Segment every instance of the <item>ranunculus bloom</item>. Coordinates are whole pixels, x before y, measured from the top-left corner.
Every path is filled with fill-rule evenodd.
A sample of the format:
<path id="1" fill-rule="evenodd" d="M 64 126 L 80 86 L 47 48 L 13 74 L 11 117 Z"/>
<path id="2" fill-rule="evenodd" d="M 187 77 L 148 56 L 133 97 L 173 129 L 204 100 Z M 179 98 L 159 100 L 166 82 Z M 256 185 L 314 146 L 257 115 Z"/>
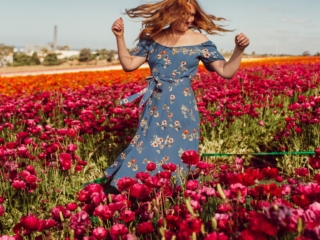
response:
<path id="1" fill-rule="evenodd" d="M 197 189 L 198 188 L 198 184 L 199 184 L 197 180 L 189 180 L 186 185 L 186 189 L 190 190 L 194 190 L 193 191 Z"/>
<path id="2" fill-rule="evenodd" d="M 97 216 L 105 220 L 109 219 L 113 217 L 113 211 L 106 205 L 98 205 L 94 210 L 93 215 Z"/>
<path id="3" fill-rule="evenodd" d="M 110 233 L 115 236 L 121 236 L 128 233 L 128 228 L 125 228 L 127 227 L 123 224 L 116 224 L 112 226 L 110 230 Z"/>
<path id="4" fill-rule="evenodd" d="M 20 180 L 14 180 L 12 184 L 12 187 L 16 189 L 17 190 L 21 189 L 25 189 L 26 187 L 26 183 L 24 181 Z"/>
<path id="5" fill-rule="evenodd" d="M 193 232 L 198 233 L 201 231 L 201 226 L 203 223 L 201 219 L 199 218 L 189 218 L 184 220 L 179 224 L 180 228 L 180 230 L 185 231 L 187 231 L 190 236 Z"/>
<path id="6" fill-rule="evenodd" d="M 310 157 L 309 159 L 309 163 L 313 169 L 320 169 L 320 156 L 316 156 L 314 157 Z"/>
<path id="7" fill-rule="evenodd" d="M 193 150 L 188 150 L 184 152 L 181 157 L 183 163 L 187 164 L 188 165 L 196 165 L 198 162 L 199 164 L 200 158 L 197 152 Z"/>
<path id="8" fill-rule="evenodd" d="M 108 234 L 108 230 L 102 227 L 99 227 L 95 228 L 92 232 L 92 236 L 95 237 L 95 238 L 101 240 L 99 239 L 104 239 Z"/>
<path id="9" fill-rule="evenodd" d="M 128 189 L 133 185 L 138 182 L 136 181 L 138 180 L 133 179 L 129 177 L 124 177 L 120 179 L 117 184 L 118 188 L 118 189 L 121 193 L 123 190 L 127 190 Z"/>
<path id="10" fill-rule="evenodd" d="M 140 199 L 142 199 L 147 196 L 150 192 L 150 190 L 146 185 L 138 183 L 135 183 L 135 184 L 131 186 L 130 191 L 130 196 L 133 197 Z"/>
<path id="11" fill-rule="evenodd" d="M 133 221 L 135 217 L 135 213 L 129 210 L 123 210 L 125 211 L 121 212 L 120 217 L 121 220 L 127 223 Z"/>
<path id="12" fill-rule="evenodd" d="M 66 208 L 67 210 L 72 211 L 76 210 L 78 206 L 77 203 L 73 202 L 66 204 Z"/>
<path id="13" fill-rule="evenodd" d="M 77 150 L 78 146 L 75 144 L 69 144 L 67 147 L 67 151 L 69 152 L 73 152 Z"/>
<path id="14" fill-rule="evenodd" d="M 156 168 L 156 164 L 152 162 L 149 162 L 146 167 L 147 170 L 150 171 L 154 171 Z"/>
<path id="15" fill-rule="evenodd" d="M 38 229 L 38 224 L 39 226 L 40 220 L 38 218 L 33 215 L 30 215 L 26 217 L 25 216 L 21 217 L 20 222 L 25 229 L 32 231 L 34 231 Z"/>
<path id="16" fill-rule="evenodd" d="M 145 234 L 149 234 L 154 232 L 155 230 L 152 224 L 148 222 L 144 222 L 140 223 L 137 227 L 137 233 L 140 234 L 144 235 Z"/>
<path id="17" fill-rule="evenodd" d="M 67 170 L 71 169 L 72 165 L 72 156 L 68 153 L 61 153 L 59 156 L 59 162 L 61 166 L 62 170 Z"/>
<path id="18" fill-rule="evenodd" d="M 174 172 L 176 169 L 176 165 L 172 163 L 168 163 L 166 164 L 162 164 L 162 168 L 165 170 L 172 172 Z"/>
<path id="19" fill-rule="evenodd" d="M 307 168 L 303 167 L 301 168 L 299 168 L 295 169 L 295 173 L 299 176 L 308 176 L 309 173 Z"/>

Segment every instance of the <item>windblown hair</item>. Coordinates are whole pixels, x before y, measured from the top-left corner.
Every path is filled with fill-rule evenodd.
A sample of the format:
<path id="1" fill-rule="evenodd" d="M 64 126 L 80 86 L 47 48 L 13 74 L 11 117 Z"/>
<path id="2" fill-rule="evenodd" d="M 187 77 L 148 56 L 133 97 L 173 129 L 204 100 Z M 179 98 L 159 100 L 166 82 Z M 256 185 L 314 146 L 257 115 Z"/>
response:
<path id="1" fill-rule="evenodd" d="M 218 25 L 213 21 L 224 21 L 227 19 L 208 14 L 201 8 L 201 7 L 196 0 L 164 0 L 154 3 L 149 3 L 143 4 L 135 8 L 125 10 L 126 14 L 132 18 L 143 18 L 142 23 L 142 30 L 139 35 L 138 39 L 144 38 L 147 36 L 152 38 L 162 31 L 165 28 L 176 20 L 178 19 L 189 18 L 190 6 L 189 4 L 193 5 L 196 11 L 194 18 L 194 22 L 190 28 L 198 30 L 200 33 L 202 29 L 209 34 L 218 34 L 218 32 L 228 32 L 233 31 L 225 29 L 222 25 Z"/>

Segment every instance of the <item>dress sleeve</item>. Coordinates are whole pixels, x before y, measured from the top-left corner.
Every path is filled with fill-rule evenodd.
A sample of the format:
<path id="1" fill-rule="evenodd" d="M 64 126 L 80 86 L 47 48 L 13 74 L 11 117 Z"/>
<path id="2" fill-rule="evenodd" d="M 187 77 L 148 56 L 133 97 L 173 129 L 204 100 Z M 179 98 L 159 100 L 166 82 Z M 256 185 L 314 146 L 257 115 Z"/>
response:
<path id="1" fill-rule="evenodd" d="M 131 51 L 131 55 L 134 56 L 136 56 L 147 57 L 148 55 L 150 44 L 150 40 L 148 39 L 142 38 L 144 39 L 140 39 L 135 48 Z"/>
<path id="2" fill-rule="evenodd" d="M 207 41 L 201 45 L 201 52 L 199 57 L 202 62 L 206 65 L 208 63 L 218 60 L 225 60 L 224 58 L 218 51 L 215 44 L 210 41 Z"/>

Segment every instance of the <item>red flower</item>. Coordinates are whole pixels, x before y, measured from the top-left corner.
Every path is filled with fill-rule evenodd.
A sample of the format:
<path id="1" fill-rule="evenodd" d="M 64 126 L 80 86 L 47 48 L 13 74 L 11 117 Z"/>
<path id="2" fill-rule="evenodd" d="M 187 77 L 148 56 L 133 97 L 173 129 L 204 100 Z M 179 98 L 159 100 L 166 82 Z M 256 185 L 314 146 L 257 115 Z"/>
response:
<path id="1" fill-rule="evenodd" d="M 162 168 L 165 170 L 172 172 L 174 172 L 176 169 L 176 165 L 172 163 L 167 163 L 169 164 L 162 164 Z"/>
<path id="2" fill-rule="evenodd" d="M 130 196 L 133 197 L 140 199 L 142 199 L 147 196 L 150 192 L 150 190 L 146 185 L 138 183 L 135 183 L 135 184 L 131 186 L 130 191 Z"/>
<path id="3" fill-rule="evenodd" d="M 303 208 L 309 206 L 311 202 L 309 198 L 304 194 L 300 194 L 302 195 L 296 195 L 292 196 L 292 199 L 295 204 Z"/>
<path id="4" fill-rule="evenodd" d="M 227 240 L 229 239 L 228 236 L 227 236 L 222 232 L 218 233 L 216 232 L 212 232 L 214 233 L 207 234 L 204 240 Z"/>
<path id="5" fill-rule="evenodd" d="M 299 176 L 308 176 L 309 173 L 307 168 L 301 167 L 303 168 L 299 168 L 295 169 L 295 173 Z"/>
<path id="6" fill-rule="evenodd" d="M 61 153 L 59 156 L 59 162 L 61 166 L 62 170 L 67 170 L 71 169 L 72 165 L 72 156 L 68 153 Z"/>
<path id="7" fill-rule="evenodd" d="M 201 219 L 199 218 L 192 218 L 184 220 L 180 223 L 180 230 L 185 231 L 186 231 L 191 235 L 193 232 L 198 233 L 201 231 L 201 227 L 203 223 Z"/>
<path id="8" fill-rule="evenodd" d="M 126 228 L 124 224 L 116 224 L 112 226 L 110 230 L 110 233 L 115 236 L 121 236 L 128 233 L 128 229 Z"/>
<path id="9" fill-rule="evenodd" d="M 149 234 L 154 232 L 155 230 L 152 224 L 148 222 L 144 222 L 140 223 L 137 227 L 137 233 L 140 234 Z"/>
<path id="10" fill-rule="evenodd" d="M 147 170 L 150 171 L 154 171 L 156 168 L 156 164 L 152 162 L 149 162 L 146 167 Z"/>
<path id="11" fill-rule="evenodd" d="M 66 204 L 66 208 L 67 210 L 72 211 L 76 210 L 78 206 L 77 203 L 73 202 Z"/>
<path id="12" fill-rule="evenodd" d="M 196 165 L 198 162 L 199 164 L 200 158 L 197 152 L 193 150 L 188 150 L 184 152 L 181 157 L 183 163 L 187 164 L 188 165 Z"/>
<path id="13" fill-rule="evenodd" d="M 320 156 L 320 148 L 316 148 L 315 150 L 315 154 L 316 156 Z"/>
<path id="14" fill-rule="evenodd" d="M 132 222 L 133 221 L 135 217 L 135 213 L 129 210 L 124 210 L 120 215 L 120 219 L 127 223 L 130 222 Z"/>
<path id="15" fill-rule="evenodd" d="M 267 167 L 262 170 L 263 175 L 267 178 L 273 178 L 273 179 L 277 178 L 277 177 L 279 174 L 279 172 L 277 168 L 275 168 Z"/>
<path id="16" fill-rule="evenodd" d="M 267 238 L 262 234 L 258 232 L 254 232 L 247 229 L 243 231 L 242 230 L 239 240 L 267 240 Z"/>
<path id="17" fill-rule="evenodd" d="M 313 169 L 320 169 L 320 156 L 316 156 L 314 157 L 310 157 L 309 159 L 309 163 Z"/>
<path id="18" fill-rule="evenodd" d="M 123 190 L 127 190 L 128 189 L 136 183 L 137 183 L 137 180 L 133 179 L 129 177 L 124 177 L 120 179 L 117 184 L 118 188 L 118 189 L 121 193 Z"/>
<path id="19" fill-rule="evenodd" d="M 92 232 L 92 236 L 96 238 L 97 239 L 105 239 L 108 234 L 108 230 L 102 227 L 99 227 L 95 228 Z"/>
<path id="20" fill-rule="evenodd" d="M 203 162 L 201 161 L 197 163 L 196 167 L 200 169 L 206 170 L 208 167 L 208 163 L 207 162 Z"/>
<path id="21" fill-rule="evenodd" d="M 27 230 L 34 231 L 38 229 L 38 226 L 40 222 L 40 220 L 33 215 L 30 215 L 26 217 L 25 216 L 21 217 L 20 222 L 25 229 Z"/>

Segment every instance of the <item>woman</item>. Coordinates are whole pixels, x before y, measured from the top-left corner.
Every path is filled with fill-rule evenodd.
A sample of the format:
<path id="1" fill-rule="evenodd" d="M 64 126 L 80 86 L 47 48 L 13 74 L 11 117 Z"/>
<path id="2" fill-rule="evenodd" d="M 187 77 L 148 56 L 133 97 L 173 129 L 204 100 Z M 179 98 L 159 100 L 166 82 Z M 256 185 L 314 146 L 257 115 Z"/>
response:
<path id="1" fill-rule="evenodd" d="M 105 172 L 106 177 L 111 177 L 111 186 L 117 186 L 118 180 L 124 177 L 135 177 L 136 173 L 145 171 L 147 163 L 152 162 L 156 164 L 156 171 L 160 170 L 163 163 L 174 163 L 179 168 L 183 167 L 180 156 L 186 150 L 198 150 L 199 140 L 199 117 L 196 103 L 192 89 L 190 85 L 193 77 L 197 72 L 199 60 L 203 62 L 208 70 L 214 71 L 224 78 L 231 78 L 238 70 L 244 49 L 249 45 L 249 39 L 243 34 L 237 34 L 235 40 L 235 49 L 230 59 L 227 63 L 217 50 L 215 45 L 203 34 L 194 30 L 204 31 L 210 34 L 229 31 L 213 23 L 224 19 L 205 13 L 199 5 L 196 0 L 164 0 L 157 3 L 144 4 L 132 9 L 126 10 L 128 16 L 134 18 L 144 18 L 142 31 L 139 36 L 139 42 L 131 54 L 127 50 L 124 38 L 124 24 L 122 18 L 117 19 L 111 27 L 117 41 L 119 60 L 125 72 L 133 71 L 147 61 L 151 71 L 151 76 L 147 78 L 149 82 L 148 87 L 136 94 L 121 100 L 120 104 L 124 104 L 132 101 L 138 97 L 143 96 L 140 104 L 143 108 L 137 132 L 129 146 Z"/>

